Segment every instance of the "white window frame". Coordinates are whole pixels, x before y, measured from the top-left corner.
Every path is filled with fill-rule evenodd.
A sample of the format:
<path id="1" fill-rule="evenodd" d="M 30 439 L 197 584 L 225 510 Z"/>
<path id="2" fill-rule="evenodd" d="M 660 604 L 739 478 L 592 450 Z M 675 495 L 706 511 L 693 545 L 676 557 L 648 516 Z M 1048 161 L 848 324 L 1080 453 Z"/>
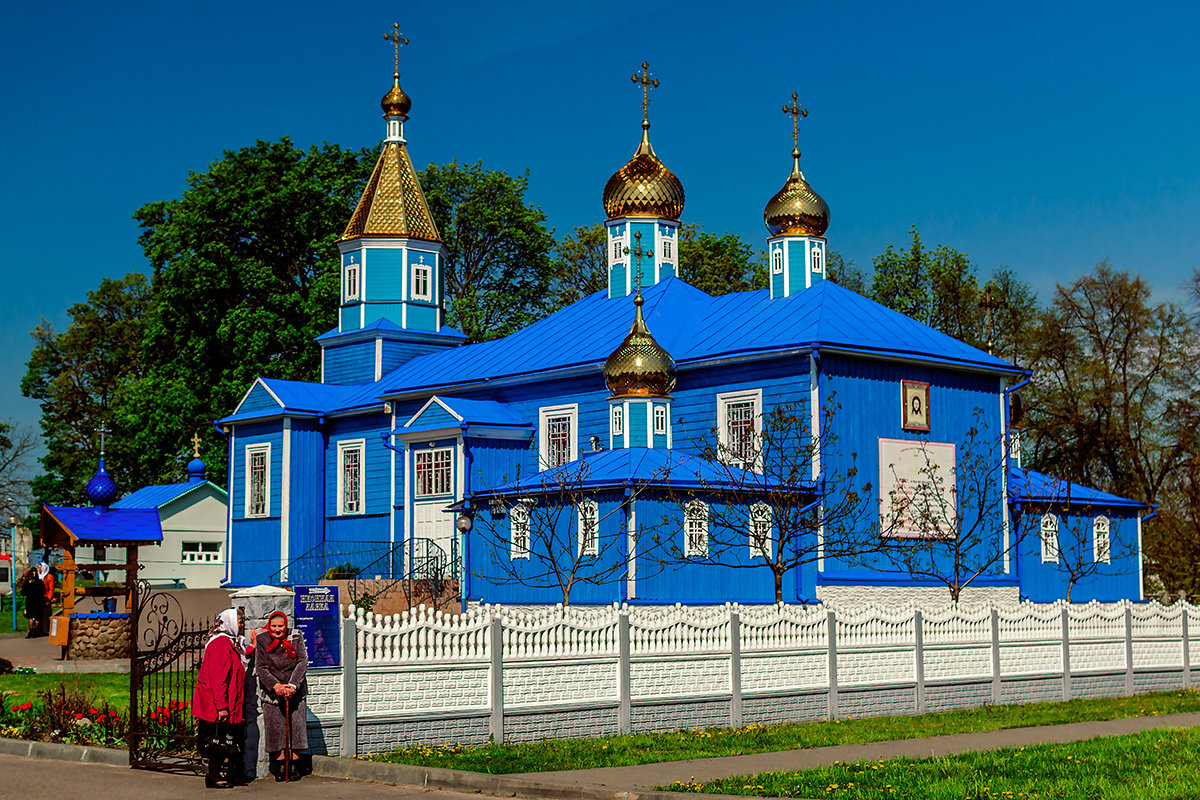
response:
<path id="1" fill-rule="evenodd" d="M 1041 559 L 1042 563 L 1059 563 L 1059 521 L 1057 516 L 1048 512 L 1041 517 L 1040 526 Z"/>
<path id="2" fill-rule="evenodd" d="M 661 242 L 662 258 L 663 261 L 674 261 L 674 256 L 672 255 L 673 247 L 672 239 L 664 237 Z"/>
<path id="3" fill-rule="evenodd" d="M 410 261 L 412 288 L 412 296 L 414 300 L 432 301 L 432 281 L 433 265 L 424 263 L 424 254 L 419 254 L 416 261 Z"/>
<path id="4" fill-rule="evenodd" d="M 657 435 L 665 435 L 667 432 L 667 410 L 665 406 L 659 405 L 653 406 L 653 432 Z"/>
<path id="5" fill-rule="evenodd" d="M 611 409 L 611 431 L 614 436 L 620 436 L 624 434 L 623 419 L 623 406 L 619 405 L 613 405 Z"/>
<path id="6" fill-rule="evenodd" d="M 343 298 L 346 302 L 359 300 L 361 291 L 359 278 L 361 274 L 361 264 L 351 261 L 345 265 L 344 274 Z"/>
<path id="7" fill-rule="evenodd" d="M 615 264 L 622 263 L 624 259 L 624 235 L 615 237 L 612 241 L 613 250 L 610 254 L 610 263 Z"/>
<path id="8" fill-rule="evenodd" d="M 414 449 L 413 474 L 414 478 L 413 489 L 415 497 L 420 499 L 454 494 L 454 481 L 453 446 L 445 447 Z M 429 480 L 429 491 L 424 491 L 422 487 L 421 460 L 428 460 Z M 444 480 L 439 481 L 439 472 Z"/>
<path id="9" fill-rule="evenodd" d="M 539 409 L 539 432 L 538 441 L 540 470 L 545 470 L 562 463 L 569 463 L 578 459 L 578 404 L 565 404 L 567 405 L 550 406 Z M 567 419 L 569 428 L 567 457 L 562 461 L 555 463 L 551 463 L 550 456 L 550 424 L 552 420 Z"/>
<path id="10" fill-rule="evenodd" d="M 510 560 L 515 560 L 519 558 L 530 559 L 531 511 L 532 501 L 525 499 L 521 499 L 509 509 L 510 539 Z"/>
<path id="11" fill-rule="evenodd" d="M 222 542 L 218 541 L 213 542 L 195 541 L 182 541 L 180 564 L 218 564 L 223 563 L 223 553 Z M 195 545 L 195 550 L 189 550 L 188 545 Z M 216 545 L 215 549 L 205 545 Z"/>
<path id="12" fill-rule="evenodd" d="M 783 252 L 781 247 L 777 247 L 772 250 L 772 274 L 783 274 Z"/>
<path id="13" fill-rule="evenodd" d="M 246 445 L 244 452 L 244 518 L 266 518 L 271 516 L 271 442 Z M 261 511 L 255 511 L 252 507 L 253 477 L 253 465 L 254 457 L 260 453 L 263 457 L 263 507 Z"/>
<path id="14" fill-rule="evenodd" d="M 599 554 L 599 510 L 598 503 L 592 499 L 583 499 L 576 505 L 577 521 L 577 551 L 580 556 L 595 556 Z M 590 536 L 588 524 L 590 514 Z"/>
<path id="15" fill-rule="evenodd" d="M 1095 518 L 1093 524 L 1093 560 L 1098 563 L 1111 564 L 1111 520 L 1106 516 L 1102 515 Z"/>
<path id="16" fill-rule="evenodd" d="M 747 526 L 748 541 L 751 559 L 761 557 L 767 560 L 773 559 L 773 512 L 770 506 L 761 501 L 750 506 L 748 511 Z M 764 539 L 765 546 L 759 547 L 759 538 L 760 534 Z M 765 524 L 765 533 L 758 530 Z"/>
<path id="17" fill-rule="evenodd" d="M 684 558 L 703 558 L 708 556 L 709 528 L 709 509 L 708 504 L 700 500 L 691 500 L 684 505 Z"/>
<path id="18" fill-rule="evenodd" d="M 763 410 L 761 389 L 716 394 L 717 408 L 717 435 L 720 455 L 723 462 L 751 471 L 759 471 L 761 466 L 759 449 L 762 435 Z M 753 461 L 747 462 L 734 456 L 729 434 L 729 410 L 731 406 L 745 403 L 752 403 L 752 423 L 755 453 Z"/>
<path id="19" fill-rule="evenodd" d="M 810 260 L 810 269 L 813 274 L 823 274 L 824 261 L 823 258 L 823 248 L 817 246 L 813 246 L 811 251 Z"/>
<path id="20" fill-rule="evenodd" d="M 337 445 L 337 515 L 360 515 L 365 513 L 365 490 L 366 486 L 365 473 L 365 439 L 339 441 Z M 347 484 L 346 477 L 346 458 L 348 454 L 357 452 L 358 464 L 357 486 L 352 487 Z M 348 509 L 347 505 L 352 495 L 357 499 L 357 509 Z"/>

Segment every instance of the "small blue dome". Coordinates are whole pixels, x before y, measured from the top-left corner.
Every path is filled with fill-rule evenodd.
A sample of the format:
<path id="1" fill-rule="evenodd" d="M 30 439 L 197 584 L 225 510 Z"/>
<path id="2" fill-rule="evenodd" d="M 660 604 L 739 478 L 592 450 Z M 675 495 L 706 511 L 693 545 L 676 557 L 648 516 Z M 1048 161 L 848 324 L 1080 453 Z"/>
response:
<path id="1" fill-rule="evenodd" d="M 200 482 L 205 480 L 206 464 L 198 456 L 188 463 L 187 467 L 188 479 L 188 483 Z"/>
<path id="2" fill-rule="evenodd" d="M 88 499 L 96 506 L 108 507 L 117 499 L 118 491 L 116 483 L 106 471 L 104 460 L 102 457 L 96 473 L 86 486 L 85 493 Z"/>

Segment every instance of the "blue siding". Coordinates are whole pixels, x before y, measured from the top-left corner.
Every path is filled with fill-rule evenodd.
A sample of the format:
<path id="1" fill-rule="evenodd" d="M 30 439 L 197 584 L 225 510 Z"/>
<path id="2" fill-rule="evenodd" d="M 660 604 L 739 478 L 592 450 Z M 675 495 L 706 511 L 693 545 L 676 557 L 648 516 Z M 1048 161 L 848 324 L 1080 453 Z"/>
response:
<path id="1" fill-rule="evenodd" d="M 435 403 L 424 410 L 418 418 L 413 423 L 413 427 L 427 427 L 431 426 L 440 427 L 459 427 L 462 423 L 439 404 Z"/>
<path id="2" fill-rule="evenodd" d="M 465 456 L 468 463 L 463 467 L 466 471 L 466 485 L 468 493 L 496 488 L 519 479 L 518 469 L 529 447 L 529 440 L 498 440 L 467 437 L 465 441 Z"/>
<path id="3" fill-rule="evenodd" d="M 375 342 L 372 340 L 348 344 L 332 345 L 324 350 L 324 382 L 332 384 L 353 384 L 366 383 L 374 380 Z"/>
<path id="4" fill-rule="evenodd" d="M 275 410 L 280 408 L 279 404 L 271 394 L 261 383 L 257 383 L 242 403 L 238 410 L 240 412 L 244 412 L 256 410 L 269 409 Z"/>
<path id="5" fill-rule="evenodd" d="M 322 504 L 324 492 L 313 491 L 313 487 L 324 480 L 323 457 L 325 442 L 323 433 L 315 422 L 293 419 L 290 436 L 291 463 L 289 493 L 289 555 L 294 558 L 308 552 L 319 543 L 324 535 L 322 520 L 325 512 Z"/>
<path id="6" fill-rule="evenodd" d="M 648 418 L 648 403 L 635 401 L 628 404 L 628 419 L 626 423 L 630 447 L 644 447 L 648 446 L 647 432 L 649 423 Z"/>
<path id="7" fill-rule="evenodd" d="M 356 304 L 343 307 L 339 310 L 339 330 L 346 331 L 357 330 L 361 328 L 360 321 L 361 318 L 360 305 Z"/>
<path id="8" fill-rule="evenodd" d="M 391 451 L 382 444 L 380 433 L 388 428 L 389 420 L 385 415 L 376 413 L 331 421 L 328 425 L 328 444 L 324 456 L 324 463 L 327 477 L 324 491 L 327 519 L 362 519 L 368 515 L 389 513 L 391 498 L 390 485 Z M 364 440 L 364 461 L 363 468 L 364 490 L 364 514 L 343 516 L 338 514 L 337 495 L 337 483 L 340 466 L 338 462 L 338 442 Z"/>
<path id="9" fill-rule="evenodd" d="M 270 422 L 236 425 L 234 461 L 230 470 L 231 481 L 229 497 L 234 520 L 245 518 L 246 486 L 246 446 L 256 444 L 269 443 L 271 447 L 270 458 L 270 498 L 269 517 L 276 519 L 276 536 L 278 540 L 278 519 L 281 508 L 282 442 L 282 420 L 275 420 Z"/>
<path id="10" fill-rule="evenodd" d="M 280 569 L 280 550 L 279 523 L 277 519 L 235 520 L 230 531 L 230 554 L 236 557 L 229 563 L 230 583 L 235 586 L 251 586 L 264 583 Z"/>
<path id="11" fill-rule="evenodd" d="M 610 266 L 609 297 L 622 297 L 626 295 L 626 288 L 627 272 L 625 263 L 618 263 Z"/>
<path id="12" fill-rule="evenodd" d="M 404 299 L 403 288 L 404 267 L 403 260 L 405 251 L 397 249 L 378 249 L 370 248 L 367 255 L 366 280 L 364 300 L 375 302 L 382 301 L 400 301 Z M 398 308 L 393 315 L 392 321 L 400 324 Z"/>
<path id="13" fill-rule="evenodd" d="M 808 286 L 806 278 L 807 273 L 805 239 L 787 239 L 785 245 L 786 249 L 785 267 L 789 278 L 792 294 L 796 294 Z"/>
<path id="14" fill-rule="evenodd" d="M 382 350 L 382 373 L 386 374 L 411 359 L 432 352 L 450 348 L 455 345 L 436 344 L 417 342 L 409 342 L 385 339 Z"/>
<path id="15" fill-rule="evenodd" d="M 1071 602 L 1110 602 L 1125 599 L 1140 599 L 1140 584 L 1137 528 L 1138 518 L 1127 510 L 1117 513 L 1109 509 L 1078 509 L 1063 514 L 1060 506 L 1053 509 L 1059 521 L 1058 537 L 1060 554 L 1059 563 L 1041 563 L 1040 521 L 1045 509 L 1031 510 L 1017 521 L 1024 536 L 1019 545 L 1019 567 L 1022 598 L 1035 602 L 1049 602 L 1066 597 L 1071 574 L 1078 578 L 1071 592 Z M 1102 514 L 1110 519 L 1110 564 L 1096 564 L 1093 558 L 1093 525 L 1095 517 Z"/>
<path id="16" fill-rule="evenodd" d="M 389 514 L 378 515 L 331 517 L 325 521 L 326 540 L 330 541 L 345 542 L 375 542 L 383 544 L 390 543 L 390 533 Z M 387 548 L 380 548 L 379 555 L 384 556 Z"/>
<path id="17" fill-rule="evenodd" d="M 438 310 L 436 306 L 413 302 L 408 304 L 407 313 L 407 329 L 414 330 L 437 331 Z"/>

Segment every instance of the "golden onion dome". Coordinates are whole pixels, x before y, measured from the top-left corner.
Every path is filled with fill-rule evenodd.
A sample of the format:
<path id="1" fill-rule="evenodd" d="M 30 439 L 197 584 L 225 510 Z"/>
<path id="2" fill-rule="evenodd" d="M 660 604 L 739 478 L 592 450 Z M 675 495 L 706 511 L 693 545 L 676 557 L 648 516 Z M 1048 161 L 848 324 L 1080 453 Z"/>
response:
<path id="1" fill-rule="evenodd" d="M 607 358 L 604 367 L 605 381 L 613 397 L 667 397 L 676 384 L 675 362 L 668 352 L 659 345 L 649 331 L 642 313 L 643 300 L 639 289 L 635 299 L 635 318 L 629 333 L 622 342 Z"/>
<path id="2" fill-rule="evenodd" d="M 783 187 L 767 204 L 764 211 L 764 221 L 772 236 L 791 234 L 811 236 L 823 236 L 830 224 L 830 213 L 827 203 L 809 185 L 800 169 L 799 163 L 800 153 L 797 148 L 792 153 L 794 161 L 792 171 Z"/>
<path id="3" fill-rule="evenodd" d="M 395 71 L 393 86 L 381 100 L 381 106 L 385 116 L 399 116 L 406 117 L 411 107 L 411 99 L 399 86 L 399 73 Z"/>
<path id="4" fill-rule="evenodd" d="M 661 218 L 678 221 L 683 211 L 685 199 L 683 186 L 675 174 L 669 170 L 655 154 L 648 137 L 649 122 L 643 121 L 642 140 L 634 156 L 608 180 L 603 193 L 603 203 L 608 219 L 627 217 L 646 217 Z"/>

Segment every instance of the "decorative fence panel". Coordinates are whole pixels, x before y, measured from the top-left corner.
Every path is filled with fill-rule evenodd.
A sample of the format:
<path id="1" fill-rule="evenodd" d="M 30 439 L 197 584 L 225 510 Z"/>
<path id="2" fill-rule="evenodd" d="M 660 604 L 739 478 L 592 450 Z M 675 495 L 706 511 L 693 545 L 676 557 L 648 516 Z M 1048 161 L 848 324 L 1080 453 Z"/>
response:
<path id="1" fill-rule="evenodd" d="M 626 731 L 917 712 L 998 703 L 1111 695 L 1192 686 L 1192 665 L 1200 662 L 1200 608 L 1189 605 L 1026 603 L 1004 607 L 898 608 L 803 606 L 473 608 L 458 616 L 420 608 L 387 617 L 352 608 L 343 620 L 343 668 L 310 670 L 310 727 L 330 751 L 346 755 L 417 743 L 478 742 L 601 735 Z"/>

